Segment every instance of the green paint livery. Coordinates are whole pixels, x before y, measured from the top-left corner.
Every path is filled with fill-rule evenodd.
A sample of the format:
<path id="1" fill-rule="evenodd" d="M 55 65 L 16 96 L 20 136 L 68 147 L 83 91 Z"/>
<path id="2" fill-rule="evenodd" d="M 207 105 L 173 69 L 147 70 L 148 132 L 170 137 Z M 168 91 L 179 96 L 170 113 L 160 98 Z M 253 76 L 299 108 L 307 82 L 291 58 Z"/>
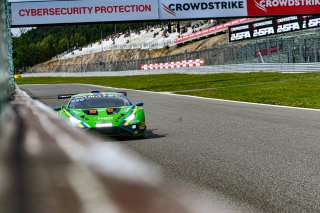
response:
<path id="1" fill-rule="evenodd" d="M 70 98 L 69 103 L 65 106 L 59 106 L 54 108 L 57 112 L 59 116 L 69 121 L 75 126 L 85 129 L 96 129 L 107 133 L 111 135 L 115 135 L 137 137 L 144 137 L 146 129 L 144 111 L 142 107 L 144 103 L 139 102 L 134 105 L 129 100 L 124 92 L 120 93 L 114 92 L 105 92 L 93 91 L 95 92 L 72 95 L 74 94 L 60 95 L 58 97 L 59 99 Z"/>

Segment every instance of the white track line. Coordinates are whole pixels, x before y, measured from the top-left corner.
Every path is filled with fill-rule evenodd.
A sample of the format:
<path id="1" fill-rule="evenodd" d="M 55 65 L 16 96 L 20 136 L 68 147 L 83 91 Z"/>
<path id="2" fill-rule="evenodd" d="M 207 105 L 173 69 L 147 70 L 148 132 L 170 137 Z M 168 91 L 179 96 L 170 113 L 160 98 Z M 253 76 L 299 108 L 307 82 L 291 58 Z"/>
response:
<path id="1" fill-rule="evenodd" d="M 187 95 L 177 94 L 170 92 L 155 92 L 151 91 L 139 90 L 123 88 L 119 88 L 103 86 L 90 84 L 81 84 L 79 85 L 93 86 L 102 88 L 106 88 L 120 90 L 134 91 L 147 93 L 156 94 L 160 94 L 173 96 L 177 96 L 189 98 L 206 100 L 219 101 L 217 102 L 235 103 L 239 104 L 252 105 L 263 106 L 279 108 L 292 109 L 300 110 L 313 111 L 320 112 L 320 109 L 306 108 L 297 107 L 287 106 L 277 105 L 265 104 L 248 102 L 238 101 L 229 100 L 212 98 L 195 96 Z"/>

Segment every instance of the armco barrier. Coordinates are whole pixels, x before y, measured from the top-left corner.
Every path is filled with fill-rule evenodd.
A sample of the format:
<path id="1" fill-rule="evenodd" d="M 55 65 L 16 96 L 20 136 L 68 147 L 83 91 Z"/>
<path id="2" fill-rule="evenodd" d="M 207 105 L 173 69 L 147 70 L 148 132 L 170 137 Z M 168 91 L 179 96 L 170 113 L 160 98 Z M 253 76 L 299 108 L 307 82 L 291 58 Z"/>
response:
<path id="1" fill-rule="evenodd" d="M 187 60 L 171 62 L 164 63 L 150 64 L 145 64 L 141 65 L 141 70 L 154 70 L 161 69 L 159 70 L 166 69 L 176 69 L 180 68 L 197 67 L 204 66 L 204 60 L 202 59 L 197 59 L 193 60 Z"/>
<path id="2" fill-rule="evenodd" d="M 230 72 L 228 73 L 235 72 L 276 72 L 291 73 L 312 72 L 320 72 L 320 63 L 258 63 L 256 64 L 237 64 L 221 65 L 204 67 L 198 68 L 199 69 L 193 71 L 193 73 L 199 72 L 200 73 L 223 73 Z"/>
<path id="3" fill-rule="evenodd" d="M 41 73 L 34 73 L 22 74 L 22 77 L 44 77 L 48 76 L 53 77 L 69 77 L 92 76 L 126 76 L 141 75 L 164 74 L 176 73 L 183 74 L 200 74 L 223 73 L 231 73 L 254 72 L 280 72 L 289 73 L 312 72 L 320 72 L 320 63 L 298 63 L 290 64 L 276 63 L 272 64 L 266 63 L 264 64 L 240 64 L 220 65 L 210 66 L 196 67 L 192 67 L 180 69 L 174 69 L 152 70 L 142 70 L 120 71 L 112 71 L 82 72 L 57 72 L 51 73 L 47 72 Z"/>

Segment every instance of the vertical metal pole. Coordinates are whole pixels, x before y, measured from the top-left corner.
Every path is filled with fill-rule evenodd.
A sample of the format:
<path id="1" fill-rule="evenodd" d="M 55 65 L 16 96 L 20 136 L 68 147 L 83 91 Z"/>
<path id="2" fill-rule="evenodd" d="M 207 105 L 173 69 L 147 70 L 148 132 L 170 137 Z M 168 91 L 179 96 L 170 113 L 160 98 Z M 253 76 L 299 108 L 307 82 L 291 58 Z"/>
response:
<path id="1" fill-rule="evenodd" d="M 306 39 L 304 39 L 304 61 L 306 64 L 307 60 L 307 51 L 306 53 L 307 50 Z"/>
<path id="2" fill-rule="evenodd" d="M 293 37 L 293 47 L 292 54 L 293 52 L 292 57 L 293 64 L 294 63 L 296 63 L 295 54 L 296 47 L 295 40 Z"/>
<path id="3" fill-rule="evenodd" d="M 226 37 L 228 46 L 230 44 L 229 37 L 229 32 L 230 34 L 229 30 L 229 26 L 227 29 Z"/>
<path id="4" fill-rule="evenodd" d="M 83 67 L 82 62 L 83 56 L 79 56 L 81 57 L 80 60 L 81 60 L 80 63 L 80 72 L 84 71 L 83 70 L 83 69 L 82 65 Z"/>
<path id="5" fill-rule="evenodd" d="M 278 63 L 281 63 L 280 58 L 280 47 L 278 39 L 276 42 L 278 44 L 276 44 L 278 59 Z"/>
<path id="6" fill-rule="evenodd" d="M 302 45 L 304 44 L 299 44 L 299 57 L 301 62 L 304 62 L 304 58 L 303 60 L 304 57 L 303 54 L 304 56 L 303 51 L 302 49 L 304 47 Z"/>
<path id="7" fill-rule="evenodd" d="M 316 43 L 318 42 L 314 41 L 313 44 L 313 50 L 314 58 L 314 62 L 317 62 L 317 50 L 316 45 L 317 47 Z"/>
<path id="8" fill-rule="evenodd" d="M 70 51 L 69 43 L 69 39 L 67 35 L 66 37 L 67 39 L 67 53 L 71 52 Z"/>

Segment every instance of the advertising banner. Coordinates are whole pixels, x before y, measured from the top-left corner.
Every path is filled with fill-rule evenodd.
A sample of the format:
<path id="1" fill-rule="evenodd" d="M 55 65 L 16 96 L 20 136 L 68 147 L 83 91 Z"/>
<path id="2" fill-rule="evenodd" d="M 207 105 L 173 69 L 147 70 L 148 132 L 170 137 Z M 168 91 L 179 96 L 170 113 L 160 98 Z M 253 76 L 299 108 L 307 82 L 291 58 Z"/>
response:
<path id="1" fill-rule="evenodd" d="M 250 24 L 252 28 L 252 37 L 254 38 L 261 37 L 269 35 L 274 35 L 277 29 L 276 24 L 274 19 L 266 19 L 266 20 L 254 22 L 255 23 Z"/>
<path id="2" fill-rule="evenodd" d="M 237 25 L 238 24 L 251 21 L 255 19 L 249 18 L 244 18 L 242 19 L 238 19 L 222 24 L 214 26 L 204 30 L 186 35 L 180 37 L 175 39 L 175 43 L 183 42 L 191 39 L 200 37 L 216 33 L 221 31 L 225 31 L 228 27 L 229 26 Z"/>
<path id="3" fill-rule="evenodd" d="M 212 0 L 200 0 L 202 1 L 196 0 L 160 0 L 159 9 L 160 15 L 160 19 L 166 19 L 170 20 L 179 19 L 187 19 L 206 18 L 229 17 L 238 17 L 247 16 L 247 9 L 246 0 L 218 0 L 220 1 Z"/>
<path id="4" fill-rule="evenodd" d="M 294 32 L 292 31 L 302 30 L 303 28 L 303 20 L 302 16 L 291 16 L 287 17 L 279 18 L 276 19 L 277 27 L 277 34 L 288 32 Z"/>
<path id="5" fill-rule="evenodd" d="M 237 41 L 241 40 L 248 39 L 252 38 L 252 30 L 250 22 L 245 24 L 238 25 L 230 27 L 229 28 L 229 41 Z"/>
<path id="6" fill-rule="evenodd" d="M 79 23 L 94 22 L 128 21 L 143 20 L 159 20 L 158 5 L 158 1 L 142 0 L 128 1 L 130 0 L 94 0 L 90 1 L 86 0 L 81 0 L 79 1 L 57 1 L 35 2 L 11 2 L 12 22 L 12 26 L 38 25 L 45 24 Z"/>
<path id="7" fill-rule="evenodd" d="M 165 20 L 202 19 L 244 17 L 261 17 L 291 15 L 320 15 L 320 0 L 137 0 L 133 1 L 127 0 L 11 0 L 12 26 L 30 26 L 48 24 L 80 23 L 97 22 L 133 21 L 146 20 Z M 318 17 L 314 16 L 311 25 L 318 25 Z"/>
<path id="8" fill-rule="evenodd" d="M 261 37 L 289 32 L 293 32 L 296 31 L 320 26 L 320 16 L 290 16 L 288 17 L 283 17 L 266 19 L 245 24 L 237 25 L 229 27 L 229 40 L 230 42 L 234 41 L 238 41 L 247 39 Z"/>
<path id="9" fill-rule="evenodd" d="M 320 0 L 247 0 L 248 10 L 248 16 L 263 16 L 286 15 L 302 15 L 315 14 L 319 14 L 320 10 Z"/>
<path id="10" fill-rule="evenodd" d="M 307 27 L 310 28 L 320 27 L 320 16 L 310 16 L 308 17 L 307 18 L 308 23 Z"/>

